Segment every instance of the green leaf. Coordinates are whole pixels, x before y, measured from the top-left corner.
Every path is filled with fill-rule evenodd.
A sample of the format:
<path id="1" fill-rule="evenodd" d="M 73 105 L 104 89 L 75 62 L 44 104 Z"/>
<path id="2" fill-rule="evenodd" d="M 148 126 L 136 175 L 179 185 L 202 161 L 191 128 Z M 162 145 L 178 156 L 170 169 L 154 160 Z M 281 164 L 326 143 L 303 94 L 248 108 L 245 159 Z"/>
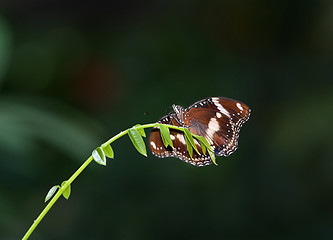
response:
<path id="1" fill-rule="evenodd" d="M 215 165 L 219 165 L 216 162 L 216 160 L 214 152 L 211 147 L 207 140 L 207 139 L 202 136 L 195 136 L 200 142 L 204 155 L 206 151 L 206 147 L 208 151 L 209 156 L 210 154 L 211 159 Z M 205 152 L 204 150 L 205 147 Z"/>
<path id="2" fill-rule="evenodd" d="M 187 148 L 189 154 L 191 159 L 192 159 L 193 152 L 193 148 L 191 144 L 186 136 L 184 136 L 186 142 Z"/>
<path id="3" fill-rule="evenodd" d="M 60 188 L 60 186 L 58 185 L 56 185 L 52 187 L 48 192 L 45 198 L 44 202 L 46 202 L 54 195 L 58 188 Z"/>
<path id="4" fill-rule="evenodd" d="M 196 152 L 200 155 L 199 151 L 198 150 L 194 141 L 192 133 L 186 128 L 182 128 L 184 129 L 185 139 L 187 139 L 191 146 L 194 148 Z"/>
<path id="5" fill-rule="evenodd" d="M 204 136 L 195 135 L 195 136 L 200 142 L 202 149 L 205 149 L 205 151 L 203 150 L 204 155 L 206 153 L 206 149 L 210 150 L 211 151 L 212 151 L 211 147 L 206 138 L 202 137 Z"/>
<path id="6" fill-rule="evenodd" d="M 215 155 L 213 151 L 208 150 L 209 156 L 210 154 L 211 159 L 216 166 L 218 165 L 216 162 Z"/>
<path id="7" fill-rule="evenodd" d="M 199 141 L 202 149 L 203 154 L 206 155 L 206 150 L 207 148 L 211 148 L 211 147 L 208 142 L 203 136 L 195 135 L 195 139 L 196 137 Z"/>
<path id="8" fill-rule="evenodd" d="M 105 166 L 106 164 L 106 159 L 105 154 L 101 147 L 97 147 L 92 153 L 93 158 L 98 164 L 103 165 Z"/>
<path id="9" fill-rule="evenodd" d="M 113 150 L 110 145 L 106 145 L 108 146 L 104 147 L 103 152 L 104 150 L 105 155 L 110 158 L 114 158 L 114 154 Z"/>
<path id="10" fill-rule="evenodd" d="M 203 155 L 206 155 L 206 147 L 200 140 L 200 143 Z"/>
<path id="11" fill-rule="evenodd" d="M 161 134 L 161 138 L 164 146 L 167 147 L 169 145 L 167 141 L 164 136 L 164 135 Z"/>
<path id="12" fill-rule="evenodd" d="M 138 131 L 142 137 L 146 137 L 146 135 L 144 129 L 142 128 L 137 129 L 136 127 L 140 126 L 142 125 L 138 124 L 136 125 L 135 126 L 135 127 Z"/>
<path id="13" fill-rule="evenodd" d="M 69 185 L 63 192 L 62 194 L 64 198 L 68 199 L 70 195 L 71 191 L 71 186 Z M 62 188 L 67 182 L 68 181 L 63 181 L 61 185 Z"/>
<path id="14" fill-rule="evenodd" d="M 146 148 L 145 144 L 141 135 L 135 127 L 132 128 L 128 130 L 128 134 L 133 144 L 139 153 L 140 153 L 145 156 L 147 156 Z"/>
<path id="15" fill-rule="evenodd" d="M 168 147 L 169 144 L 173 149 L 173 143 L 171 139 L 170 134 L 169 128 L 162 124 L 159 124 L 160 131 L 163 143 L 164 143 L 165 147 Z"/>

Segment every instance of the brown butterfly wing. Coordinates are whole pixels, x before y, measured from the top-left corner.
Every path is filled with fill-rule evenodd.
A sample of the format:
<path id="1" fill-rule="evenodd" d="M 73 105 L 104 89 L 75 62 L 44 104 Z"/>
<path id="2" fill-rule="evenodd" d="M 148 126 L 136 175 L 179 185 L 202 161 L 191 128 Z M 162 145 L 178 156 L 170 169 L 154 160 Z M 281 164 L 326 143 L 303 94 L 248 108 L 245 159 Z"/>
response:
<path id="1" fill-rule="evenodd" d="M 250 109 L 245 104 L 233 99 L 213 97 L 215 98 L 211 98 L 205 99 L 195 103 L 185 110 L 185 125 L 187 125 L 192 133 L 204 136 L 208 141 L 214 150 L 216 155 L 223 156 L 228 156 L 236 150 L 238 146 L 239 133 L 243 123 L 248 120 L 250 113 Z"/>

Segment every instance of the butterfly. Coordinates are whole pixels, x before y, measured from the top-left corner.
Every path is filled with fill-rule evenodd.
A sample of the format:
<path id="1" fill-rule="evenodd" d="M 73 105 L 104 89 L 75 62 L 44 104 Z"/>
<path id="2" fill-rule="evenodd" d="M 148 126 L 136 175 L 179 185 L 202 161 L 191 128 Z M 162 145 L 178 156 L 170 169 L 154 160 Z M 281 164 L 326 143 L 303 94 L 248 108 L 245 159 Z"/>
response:
<path id="1" fill-rule="evenodd" d="M 161 118 L 157 123 L 168 124 L 186 128 L 192 133 L 196 135 L 203 136 L 208 142 L 216 156 L 228 156 L 237 150 L 238 144 L 239 133 L 242 126 L 249 118 L 251 111 L 249 107 L 240 101 L 222 97 L 211 97 L 199 101 L 184 109 L 184 108 L 178 105 L 172 105 L 174 112 L 167 115 Z M 165 147 L 162 140 L 159 128 L 153 128 L 149 140 L 149 145 L 153 154 L 158 157 L 162 158 L 169 157 L 175 157 L 195 166 L 207 166 L 213 163 L 208 153 L 203 154 L 200 142 L 194 137 L 194 141 L 199 153 L 193 151 L 192 159 L 188 152 L 185 137 L 182 131 L 174 129 L 170 129 L 170 137 L 173 143 L 173 147 L 169 146 Z"/>

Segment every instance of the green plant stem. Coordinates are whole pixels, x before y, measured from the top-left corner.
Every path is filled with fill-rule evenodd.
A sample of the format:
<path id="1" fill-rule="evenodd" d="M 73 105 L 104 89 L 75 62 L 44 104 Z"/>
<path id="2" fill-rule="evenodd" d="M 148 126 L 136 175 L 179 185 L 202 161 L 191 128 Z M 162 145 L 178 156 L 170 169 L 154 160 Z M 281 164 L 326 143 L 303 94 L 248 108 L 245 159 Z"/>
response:
<path id="1" fill-rule="evenodd" d="M 31 234 L 37 226 L 57 200 L 62 194 L 63 192 L 88 165 L 93 159 L 91 155 L 81 166 L 70 178 L 65 185 L 62 186 L 52 198 L 51 200 L 43 210 L 31 226 L 26 233 L 22 239 L 23 240 L 24 240 L 28 239 Z"/>
<path id="2" fill-rule="evenodd" d="M 22 239 L 23 240 L 25 240 L 29 238 L 29 237 L 37 226 L 58 199 L 62 194 L 64 191 L 78 176 L 89 164 L 93 159 L 91 155 L 80 167 L 67 181 L 57 192 L 52 198 L 50 201 L 30 227 Z M 128 133 L 128 129 L 126 130 L 121 132 L 116 135 L 101 145 L 102 149 L 103 148 L 110 144 L 121 137 L 127 134 Z M 158 127 L 159 123 L 154 123 L 150 124 L 146 124 L 135 127 L 138 129 L 150 128 L 154 127 Z M 176 129 L 182 131 L 184 130 L 182 129 L 184 128 L 171 125 L 163 124 L 170 128 Z"/>

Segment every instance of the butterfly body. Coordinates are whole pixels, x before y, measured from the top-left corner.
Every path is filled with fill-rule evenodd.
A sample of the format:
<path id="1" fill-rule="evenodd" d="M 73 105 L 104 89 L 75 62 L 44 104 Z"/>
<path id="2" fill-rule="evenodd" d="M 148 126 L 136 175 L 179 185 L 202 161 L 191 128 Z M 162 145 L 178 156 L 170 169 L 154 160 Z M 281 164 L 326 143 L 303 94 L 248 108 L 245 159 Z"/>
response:
<path id="1" fill-rule="evenodd" d="M 192 134 L 203 136 L 207 140 L 215 154 L 219 156 L 228 156 L 236 150 L 238 146 L 238 140 L 240 128 L 242 127 L 243 123 L 247 121 L 250 115 L 250 109 L 245 104 L 233 99 L 218 97 L 211 97 L 196 102 L 185 109 L 177 105 L 173 105 L 174 112 L 161 118 L 158 122 L 187 128 Z M 188 153 L 184 134 L 180 130 L 170 129 L 170 136 L 173 143 L 173 149 L 171 146 L 165 147 L 158 128 L 153 128 L 149 141 L 151 149 L 154 155 L 162 158 L 167 157 L 176 157 L 186 162 L 196 166 L 205 166 L 213 163 L 208 153 L 203 154 L 199 140 L 194 139 L 198 152 L 194 151 L 192 159 Z"/>

